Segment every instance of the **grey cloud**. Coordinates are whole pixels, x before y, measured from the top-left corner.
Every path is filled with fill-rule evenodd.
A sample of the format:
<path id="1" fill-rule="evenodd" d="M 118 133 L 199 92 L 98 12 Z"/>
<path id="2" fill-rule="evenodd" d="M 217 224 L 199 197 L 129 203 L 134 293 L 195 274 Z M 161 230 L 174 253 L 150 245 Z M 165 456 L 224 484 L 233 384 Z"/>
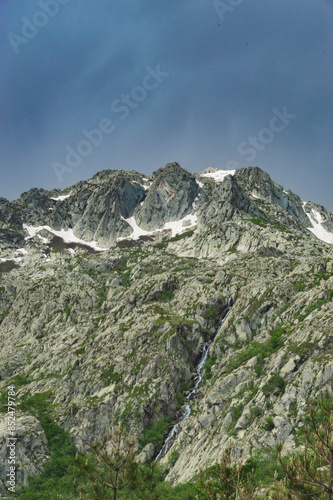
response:
<path id="1" fill-rule="evenodd" d="M 87 178 L 102 168 L 134 168 L 148 173 L 169 161 L 177 160 L 188 170 L 200 170 L 212 164 L 222 168 L 233 158 L 246 167 L 246 158 L 236 151 L 239 143 L 265 126 L 274 107 L 286 107 L 298 116 L 293 124 L 276 138 L 256 158 L 257 164 L 279 182 L 318 202 L 333 208 L 329 185 L 333 174 L 328 166 L 333 152 L 327 129 L 332 127 L 332 103 L 331 99 L 332 71 L 330 64 L 333 46 L 329 17 L 332 13 L 332 5 L 325 1 L 296 0 L 292 2 L 259 0 L 244 1 L 221 21 L 213 7 L 213 2 L 203 0 L 176 2 L 141 1 L 127 0 L 118 3 L 100 0 L 98 4 L 85 0 L 69 2 L 18 54 L 14 53 L 6 37 L 7 31 L 19 31 L 21 16 L 31 17 L 38 7 L 38 2 L 4 0 L 0 5 L 2 58 L 2 71 L 0 81 L 3 150 L 1 164 L 6 173 L 1 177 L 0 195 L 12 198 L 34 185 L 50 188 L 58 184 L 51 167 L 52 160 L 62 161 L 67 144 L 75 146 L 83 129 L 93 128 L 104 117 L 115 118 L 117 127 L 114 134 L 103 141 L 59 187 Z M 109 110 L 112 102 L 141 82 L 147 65 L 158 64 L 171 75 L 122 122 Z M 317 173 L 315 184 L 311 179 L 315 169 Z"/>

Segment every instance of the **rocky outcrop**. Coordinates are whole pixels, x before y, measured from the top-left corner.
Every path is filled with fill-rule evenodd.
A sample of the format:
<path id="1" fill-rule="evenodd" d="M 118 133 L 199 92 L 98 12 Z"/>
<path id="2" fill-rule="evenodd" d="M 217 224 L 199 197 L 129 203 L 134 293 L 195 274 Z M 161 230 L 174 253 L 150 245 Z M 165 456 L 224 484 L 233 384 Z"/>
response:
<path id="1" fill-rule="evenodd" d="M 108 433 L 109 426 L 122 422 L 131 433 L 142 439 L 156 422 L 176 422 L 184 410 L 183 403 L 197 379 L 196 368 L 206 341 L 214 338 L 201 384 L 189 417 L 181 423 L 179 435 L 161 461 L 170 467 L 168 478 L 174 482 L 185 481 L 215 460 L 230 440 L 234 441 L 238 454 L 247 457 L 253 448 L 264 450 L 284 441 L 283 454 L 296 448 L 295 436 L 309 399 L 328 386 L 333 373 L 331 324 L 333 289 L 333 247 L 317 239 L 306 227 L 311 221 L 306 214 L 314 210 L 327 218 L 327 229 L 331 215 L 311 204 L 301 205 L 303 216 L 296 196 L 286 192 L 259 169 L 243 169 L 219 182 L 210 177 L 189 174 L 176 164 L 170 164 L 148 178 L 137 172 L 104 171 L 63 191 L 31 190 L 13 203 L 1 199 L 2 265 L 15 258 L 15 268 L 1 268 L 0 307 L 0 401 L 4 401 L 8 384 L 16 385 L 18 402 L 43 392 L 50 395 L 49 416 L 68 430 L 77 447 L 84 450 Z M 23 481 L 40 470 L 48 458 L 48 444 L 36 413 L 24 406 L 17 409 L 20 477 Z M 129 237 L 133 229 L 125 219 L 134 217 L 138 225 L 152 232 L 169 221 L 179 220 L 189 214 L 196 215 L 196 225 L 175 237 L 166 233 L 157 241 L 149 233 L 145 240 L 122 240 L 123 247 L 115 241 L 118 236 Z M 158 453 L 161 444 L 140 439 L 144 444 L 138 452 L 142 460 L 149 460 Z M 72 228 L 79 242 L 66 243 L 52 232 Z M 22 224 L 47 227 L 28 239 Z M 235 304 L 221 327 L 220 320 L 225 313 L 230 294 Z M 92 240 L 105 247 L 105 251 L 87 246 Z M 177 450 L 178 460 L 169 465 L 170 454 Z M 164 438 L 169 430 L 167 424 L 163 431 Z M 4 454 L 4 436 L 0 445 Z"/>
<path id="2" fill-rule="evenodd" d="M 199 187 L 195 180 L 195 177 L 180 167 L 178 163 L 170 163 L 155 173 L 153 177 L 153 181 L 149 189 L 147 196 L 144 201 L 142 207 L 138 208 L 136 212 L 136 217 L 139 225 L 146 229 L 154 229 L 161 228 L 166 222 L 179 220 L 193 211 L 193 204 L 199 192 Z"/>
<path id="3" fill-rule="evenodd" d="M 27 486 L 29 482 L 29 476 L 40 473 L 49 459 L 49 453 L 47 439 L 43 430 L 37 419 L 31 416 L 21 416 L 15 420 L 15 434 L 9 442 L 8 438 L 7 419 L 0 420 L 0 494 L 6 492 L 3 486 L 4 482 L 8 486 L 9 477 L 7 476 L 8 472 L 8 460 L 15 460 L 15 468 L 17 472 L 16 480 L 16 484 Z M 13 449 L 12 455 L 10 455 L 11 446 Z"/>

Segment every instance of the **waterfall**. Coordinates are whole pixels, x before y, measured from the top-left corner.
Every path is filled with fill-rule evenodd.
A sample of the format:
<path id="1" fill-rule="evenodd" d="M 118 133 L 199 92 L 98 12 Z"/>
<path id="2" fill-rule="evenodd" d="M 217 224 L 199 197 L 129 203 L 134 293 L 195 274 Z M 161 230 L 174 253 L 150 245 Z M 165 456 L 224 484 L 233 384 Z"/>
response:
<path id="1" fill-rule="evenodd" d="M 200 361 L 196 368 L 196 372 L 198 376 L 193 389 L 191 391 L 186 398 L 188 402 L 185 407 L 183 414 L 178 421 L 172 428 L 169 433 L 161 449 L 155 459 L 156 461 L 163 455 L 169 441 L 173 439 L 176 435 L 177 438 L 181 423 L 189 417 L 191 413 L 191 401 L 196 395 L 202 380 L 201 372 L 208 357 L 210 348 L 216 335 L 223 324 L 229 313 L 232 306 L 233 302 L 231 295 L 228 297 L 227 310 L 220 322 L 212 339 L 211 339 L 205 343 L 203 349 Z"/>

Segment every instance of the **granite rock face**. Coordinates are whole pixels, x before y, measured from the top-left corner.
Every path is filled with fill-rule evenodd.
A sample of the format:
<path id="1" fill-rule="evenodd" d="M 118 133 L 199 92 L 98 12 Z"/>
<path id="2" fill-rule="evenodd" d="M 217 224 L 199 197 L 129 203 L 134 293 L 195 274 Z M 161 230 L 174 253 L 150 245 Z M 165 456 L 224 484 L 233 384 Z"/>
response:
<path id="1" fill-rule="evenodd" d="M 84 450 L 108 433 L 110 426 L 123 422 L 130 433 L 141 441 L 138 454 L 143 462 L 155 457 L 161 448 L 156 442 L 146 442 L 147 430 L 168 416 L 175 424 L 184 411 L 183 403 L 199 377 L 196 372 L 206 341 L 213 340 L 209 353 L 210 362 L 202 372 L 203 377 L 189 417 L 182 422 L 177 439 L 171 442 L 160 460 L 170 467 L 168 478 L 175 483 L 191 479 L 201 469 L 212 463 L 232 439 L 239 454 L 246 458 L 252 449 L 265 450 L 284 441 L 283 454 L 296 448 L 295 437 L 309 400 L 330 386 L 333 373 L 332 354 L 333 246 L 315 237 L 311 220 L 331 235 L 332 214 L 323 207 L 302 200 L 272 181 L 266 173 L 256 168 L 242 169 L 224 177 L 212 170 L 205 174 L 190 174 L 174 162 L 147 177 L 137 172 L 104 171 L 61 192 L 32 189 L 13 202 L 0 199 L 0 381 L 1 421 L 6 426 L 6 387 L 15 384 L 18 401 L 40 394 L 50 394 L 49 414 L 58 424 L 67 429 L 78 448 Z M 20 480 L 26 484 L 30 475 L 38 473 L 49 458 L 49 444 L 36 414 L 18 406 L 16 435 L 18 442 Z M 6 458 L 6 436 L 0 428 L 0 457 Z M 171 467 L 170 456 L 176 449 L 178 458 Z M 233 305 L 221 326 L 231 296 Z M 135 230 L 142 237 L 134 239 Z"/>
<path id="2" fill-rule="evenodd" d="M 185 219 L 184 226 L 197 226 L 195 242 L 190 251 L 197 256 L 216 257 L 220 240 L 229 249 L 236 247 L 245 251 L 254 251 L 261 247 L 276 248 L 276 241 L 282 242 L 283 238 L 270 234 L 286 227 L 293 232 L 310 237 L 309 229 L 319 222 L 326 231 L 333 232 L 333 215 L 326 209 L 311 202 L 304 203 L 298 196 L 272 181 L 268 174 L 256 167 L 237 170 L 234 175 L 227 176 L 223 182 L 216 182 L 213 178 L 198 174 L 194 175 L 181 168 L 178 163 L 171 163 L 147 177 L 135 171 L 130 172 L 105 170 L 96 174 L 93 178 L 69 187 L 62 192 L 33 188 L 14 201 L 0 200 L 0 249 L 6 255 L 26 246 L 27 226 L 37 228 L 40 235 L 43 227 L 50 228 L 54 231 L 69 230 L 84 243 L 95 242 L 99 247 L 108 248 L 116 245 L 119 240 L 129 238 L 133 232 L 133 221 L 138 227 L 141 235 L 160 231 L 161 235 L 165 225 Z M 266 224 L 267 232 L 256 231 L 253 222 L 258 224 L 257 218 L 262 226 Z M 45 237 L 52 238 L 52 232 Z"/>
<path id="3" fill-rule="evenodd" d="M 199 192 L 199 187 L 195 180 L 195 177 L 182 168 L 176 163 L 170 163 L 155 173 L 153 180 L 143 204 L 136 212 L 139 225 L 146 229 L 154 229 L 162 227 L 165 222 L 174 221 L 181 219 L 193 211 L 193 204 Z"/>

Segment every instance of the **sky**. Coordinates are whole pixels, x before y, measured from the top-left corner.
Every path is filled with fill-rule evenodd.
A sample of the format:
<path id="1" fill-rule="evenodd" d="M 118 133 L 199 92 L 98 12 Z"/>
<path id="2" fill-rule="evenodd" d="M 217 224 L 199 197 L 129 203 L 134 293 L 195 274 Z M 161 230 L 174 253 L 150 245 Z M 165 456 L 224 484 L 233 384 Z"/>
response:
<path id="1" fill-rule="evenodd" d="M 333 142 L 332 137 L 333 123 L 333 0 L 94 0 L 1 0 L 0 5 L 0 196 L 13 200 L 32 187 L 63 189 L 104 169 L 137 170 L 147 175 L 174 160 L 190 172 L 199 172 L 208 167 L 227 169 L 257 166 L 268 172 L 275 181 L 300 195 L 305 201 L 311 200 L 333 211 Z"/>

